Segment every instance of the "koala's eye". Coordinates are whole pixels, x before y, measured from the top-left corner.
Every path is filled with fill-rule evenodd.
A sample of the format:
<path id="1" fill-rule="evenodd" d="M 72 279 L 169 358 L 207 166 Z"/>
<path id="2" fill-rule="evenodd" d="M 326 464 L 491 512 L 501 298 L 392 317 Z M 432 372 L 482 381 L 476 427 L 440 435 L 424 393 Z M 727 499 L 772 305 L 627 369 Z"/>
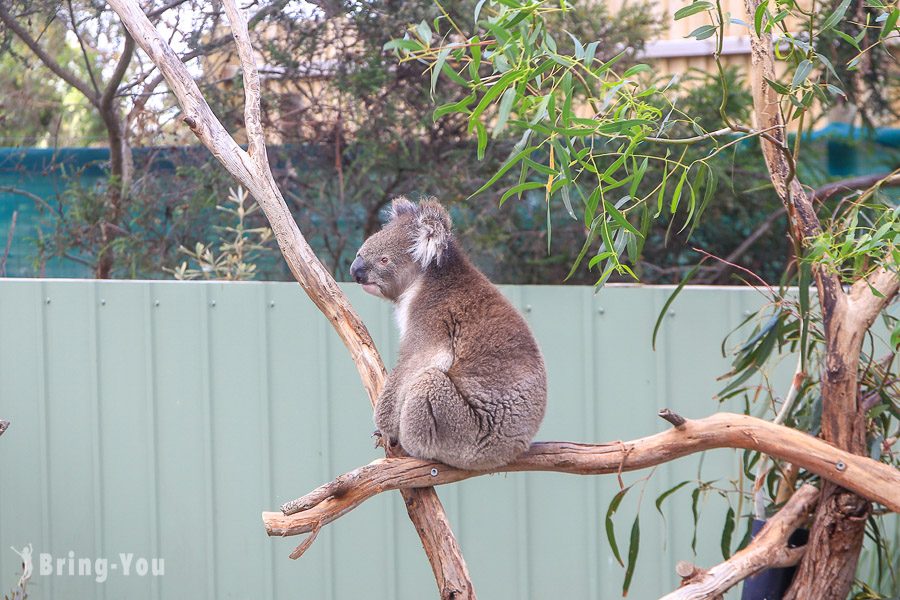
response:
<path id="1" fill-rule="evenodd" d="M 381 257 L 380 262 L 383 264 L 388 264 L 389 260 L 390 259 L 386 256 L 382 256 L 384 257 Z"/>

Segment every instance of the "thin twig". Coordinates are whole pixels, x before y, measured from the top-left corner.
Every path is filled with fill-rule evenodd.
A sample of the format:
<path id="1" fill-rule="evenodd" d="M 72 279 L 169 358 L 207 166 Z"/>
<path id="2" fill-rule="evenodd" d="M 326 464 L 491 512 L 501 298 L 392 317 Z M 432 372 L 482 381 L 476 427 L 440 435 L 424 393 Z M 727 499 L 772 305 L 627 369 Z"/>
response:
<path id="1" fill-rule="evenodd" d="M 18 211 L 14 209 L 11 219 L 4 251 L 2 257 L 0 260 L 0 277 L 6 277 L 6 267 L 11 248 L 13 238 L 15 230 L 18 212 Z"/>

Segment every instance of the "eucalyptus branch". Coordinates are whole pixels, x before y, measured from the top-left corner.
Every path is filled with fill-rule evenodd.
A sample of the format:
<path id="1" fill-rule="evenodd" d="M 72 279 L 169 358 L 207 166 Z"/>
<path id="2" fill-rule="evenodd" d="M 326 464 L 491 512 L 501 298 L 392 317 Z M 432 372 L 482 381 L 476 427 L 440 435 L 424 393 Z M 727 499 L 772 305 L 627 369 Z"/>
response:
<path id="1" fill-rule="evenodd" d="M 768 520 L 764 527 L 748 546 L 736 553 L 724 562 L 707 570 L 696 570 L 689 574 L 682 583 L 682 587 L 665 596 L 659 600 L 692 600 L 721 598 L 725 592 L 745 579 L 767 568 L 784 567 L 796 565 L 804 554 L 805 547 L 792 548 L 787 545 L 792 532 L 803 525 L 817 505 L 820 493 L 816 487 L 806 484 L 796 491 L 778 513 Z"/>
<path id="2" fill-rule="evenodd" d="M 263 521 L 269 536 L 287 536 L 308 533 L 342 516 L 375 495 L 386 491 L 447 484 L 494 473 L 530 471 L 551 471 L 582 475 L 612 474 L 649 468 L 698 452 L 715 448 L 741 448 L 755 450 L 798 465 L 811 472 L 881 503 L 892 511 L 900 512 L 900 472 L 888 465 L 838 449 L 806 433 L 745 415 L 718 413 L 702 419 L 690 420 L 664 409 L 659 414 L 674 426 L 667 431 L 632 441 L 598 444 L 582 444 L 570 442 L 538 442 L 512 463 L 491 471 L 466 471 L 431 461 L 409 458 L 380 459 L 347 473 L 301 497 L 283 505 L 281 512 L 263 512 Z"/>
<path id="3" fill-rule="evenodd" d="M 147 18 L 135 0 L 109 0 L 109 4 L 120 17 L 136 42 L 159 68 L 183 109 L 183 120 L 233 176 L 248 189 L 266 215 L 291 272 L 323 314 L 327 316 L 349 351 L 373 406 L 385 381 L 385 370 L 379 354 L 368 331 L 342 291 L 315 254 L 298 228 L 275 182 L 268 163 L 260 118 L 260 99 L 259 78 L 249 37 L 248 22 L 233 0 L 223 0 L 241 62 L 245 93 L 245 125 L 250 147 L 245 152 L 231 136 L 214 114 L 184 64 Z M 475 598 L 467 567 L 438 497 L 432 488 L 403 492 L 409 516 L 419 534 L 433 570 L 442 598 Z"/>
<path id="4" fill-rule="evenodd" d="M 645 141 L 656 143 L 678 145 L 686 145 L 735 133 L 735 129 L 729 126 L 718 130 L 687 138 L 671 138 L 649 137 L 644 138 Z"/>

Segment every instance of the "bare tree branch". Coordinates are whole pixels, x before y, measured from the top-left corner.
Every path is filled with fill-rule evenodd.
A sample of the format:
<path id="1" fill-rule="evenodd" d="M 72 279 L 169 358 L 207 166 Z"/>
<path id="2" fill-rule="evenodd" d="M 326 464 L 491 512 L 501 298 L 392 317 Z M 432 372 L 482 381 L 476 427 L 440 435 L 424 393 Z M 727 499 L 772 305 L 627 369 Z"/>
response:
<path id="1" fill-rule="evenodd" d="M 46 67 L 62 79 L 80 92 L 95 106 L 99 106 L 99 94 L 95 93 L 87 83 L 79 78 L 71 71 L 61 65 L 42 49 L 40 45 L 30 34 L 9 12 L 5 3 L 0 2 L 0 20 L 21 39 Z"/>
<path id="2" fill-rule="evenodd" d="M 745 415 L 718 413 L 702 419 L 687 420 L 670 412 L 660 415 L 675 425 L 673 429 L 637 440 L 602 444 L 583 444 L 568 442 L 537 442 L 515 462 L 492 471 L 466 471 L 435 462 L 409 458 L 380 459 L 345 474 L 282 507 L 282 512 L 265 512 L 262 516 L 268 535 L 283 536 L 307 533 L 342 516 L 373 496 L 386 491 L 446 484 L 493 473 L 529 471 L 551 471 L 582 475 L 607 474 L 644 469 L 712 448 L 741 448 L 755 450 L 798 465 L 813 473 L 881 503 L 895 512 L 900 512 L 900 472 L 888 465 L 838 449 L 819 439 L 797 430 Z"/>
<path id="3" fill-rule="evenodd" d="M 82 55 L 83 61 L 96 97 L 100 97 L 100 91 L 98 82 L 94 74 L 84 41 L 78 30 L 78 25 L 71 0 L 67 0 L 67 4 L 72 31 L 78 42 Z"/>
<path id="4" fill-rule="evenodd" d="M 6 267 L 11 248 L 16 226 L 18 211 L 14 209 L 11 216 L 10 224 L 7 233 L 7 238 L 2 256 L 0 256 L 0 277 L 6 277 Z"/>
<path id="5" fill-rule="evenodd" d="M 232 0 L 224 2 L 241 59 L 246 93 L 245 120 L 250 147 L 245 152 L 227 132 L 215 116 L 182 62 L 149 21 L 135 0 L 109 0 L 110 5 L 120 17 L 136 42 L 159 68 L 184 111 L 183 120 L 238 181 L 248 189 L 265 213 L 292 273 L 313 301 L 329 319 L 350 352 L 373 407 L 385 380 L 385 369 L 369 333 L 343 293 L 309 246 L 292 217 L 269 169 L 259 117 L 259 81 L 249 37 L 247 22 Z M 462 555 L 434 489 L 428 488 L 418 491 L 403 492 L 405 503 L 431 563 L 442 598 L 474 598 L 475 594 Z"/>
<path id="6" fill-rule="evenodd" d="M 728 263 L 734 263 L 759 241 L 763 236 L 769 232 L 775 223 L 787 210 L 782 206 L 767 216 L 765 220 L 730 253 L 726 257 L 724 261 L 720 261 L 708 268 L 698 280 L 702 283 L 715 283 L 732 268 Z M 867 189 L 875 185 L 886 186 L 900 186 L 900 174 L 894 173 L 880 173 L 855 177 L 829 183 L 815 190 L 812 197 L 815 202 L 822 202 L 837 194 Z"/>
<path id="7" fill-rule="evenodd" d="M 769 520 L 760 532 L 747 547 L 736 553 L 726 561 L 708 570 L 700 570 L 684 585 L 659 600 L 710 600 L 720 597 L 728 590 L 743 580 L 767 568 L 785 567 L 797 564 L 804 553 L 804 548 L 790 548 L 786 545 L 792 533 L 808 519 L 810 513 L 815 507 L 819 497 L 819 489 L 808 484 L 797 490 L 781 510 Z"/>
<path id="8" fill-rule="evenodd" d="M 56 209 L 48 204 L 44 198 L 20 188 L 9 186 L 0 186 L 0 192 L 8 193 L 22 196 L 31 200 L 37 205 L 43 208 L 56 217 L 61 217 L 60 212 Z"/>
<path id="9" fill-rule="evenodd" d="M 900 174 L 894 173 L 879 173 L 860 176 L 832 182 L 816 189 L 813 195 L 813 199 L 820 202 L 824 201 L 837 194 L 867 189 L 877 184 L 888 187 L 895 186 L 900 186 Z"/>

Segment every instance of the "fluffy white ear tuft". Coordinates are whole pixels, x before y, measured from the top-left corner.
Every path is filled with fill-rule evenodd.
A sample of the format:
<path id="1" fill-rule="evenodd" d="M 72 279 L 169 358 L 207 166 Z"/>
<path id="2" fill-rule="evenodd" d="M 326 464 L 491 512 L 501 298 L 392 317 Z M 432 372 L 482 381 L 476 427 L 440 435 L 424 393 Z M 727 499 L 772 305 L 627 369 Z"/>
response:
<path id="1" fill-rule="evenodd" d="M 392 221 L 402 216 L 407 215 L 415 216 L 418 212 L 417 206 L 403 196 L 396 197 L 398 198 L 393 199 L 389 215 L 389 221 Z"/>
<path id="2" fill-rule="evenodd" d="M 433 263 L 440 265 L 444 252 L 449 244 L 451 237 L 451 219 L 446 210 L 434 199 L 428 199 L 420 202 L 417 209 L 418 213 L 413 245 L 411 249 L 412 257 L 425 269 Z"/>

